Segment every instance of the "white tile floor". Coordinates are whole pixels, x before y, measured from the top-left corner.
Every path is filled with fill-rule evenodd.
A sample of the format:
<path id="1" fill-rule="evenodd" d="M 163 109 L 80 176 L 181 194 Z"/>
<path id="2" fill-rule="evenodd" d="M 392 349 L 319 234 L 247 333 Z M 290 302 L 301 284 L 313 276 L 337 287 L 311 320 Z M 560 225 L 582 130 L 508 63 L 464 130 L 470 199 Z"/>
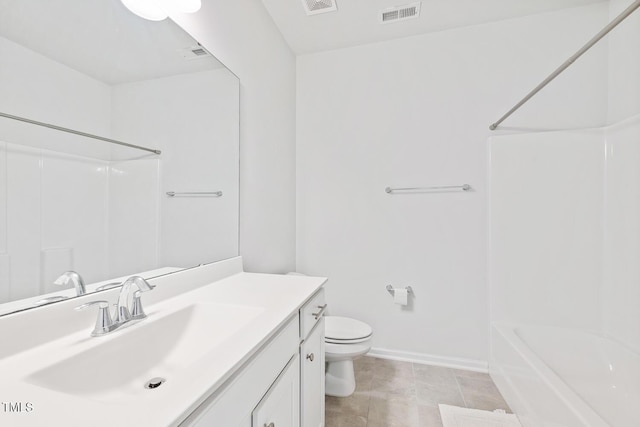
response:
<path id="1" fill-rule="evenodd" d="M 326 397 L 326 427 L 442 427 L 438 407 L 439 403 L 485 410 L 509 409 L 490 377 L 486 374 L 460 370 L 367 357 L 363 357 L 354 362 L 357 386 L 355 394 L 346 398 Z"/>

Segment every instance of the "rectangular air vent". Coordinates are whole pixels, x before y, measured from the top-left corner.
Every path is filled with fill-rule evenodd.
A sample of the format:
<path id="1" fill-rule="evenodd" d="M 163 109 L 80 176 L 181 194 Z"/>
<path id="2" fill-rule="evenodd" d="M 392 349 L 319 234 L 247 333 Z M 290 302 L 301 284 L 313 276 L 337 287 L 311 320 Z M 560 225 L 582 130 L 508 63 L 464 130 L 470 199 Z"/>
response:
<path id="1" fill-rule="evenodd" d="M 179 50 L 179 53 L 183 58 L 188 60 L 211 56 L 209 52 L 200 45 L 197 45 Z"/>
<path id="2" fill-rule="evenodd" d="M 204 56 L 208 55 L 207 51 L 202 48 L 198 47 L 199 48 L 192 49 L 191 51 L 194 55 L 199 56 Z"/>
<path id="3" fill-rule="evenodd" d="M 411 4 L 389 8 L 379 11 L 379 19 L 380 23 L 385 23 L 396 22 L 404 20 L 418 18 L 420 13 L 421 2 L 417 2 Z"/>
<path id="4" fill-rule="evenodd" d="M 313 15 L 321 13 L 331 12 L 337 10 L 337 5 L 336 0 L 301 0 L 303 4 L 305 11 L 308 15 Z"/>

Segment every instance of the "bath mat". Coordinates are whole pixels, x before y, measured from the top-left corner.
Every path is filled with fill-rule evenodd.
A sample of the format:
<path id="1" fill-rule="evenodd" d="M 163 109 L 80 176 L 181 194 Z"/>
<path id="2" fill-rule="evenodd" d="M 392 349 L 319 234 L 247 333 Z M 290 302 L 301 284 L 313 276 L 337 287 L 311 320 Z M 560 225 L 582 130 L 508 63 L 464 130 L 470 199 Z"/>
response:
<path id="1" fill-rule="evenodd" d="M 488 411 L 464 408 L 440 404 L 439 406 L 443 427 L 522 427 L 515 415 L 502 412 L 492 412 Z"/>

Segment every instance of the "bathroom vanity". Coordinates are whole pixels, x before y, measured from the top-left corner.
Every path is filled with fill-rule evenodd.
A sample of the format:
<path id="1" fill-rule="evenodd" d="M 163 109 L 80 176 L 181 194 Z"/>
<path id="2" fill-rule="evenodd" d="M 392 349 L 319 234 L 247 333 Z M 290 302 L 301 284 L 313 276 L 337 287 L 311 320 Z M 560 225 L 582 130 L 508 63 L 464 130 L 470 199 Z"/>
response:
<path id="1" fill-rule="evenodd" d="M 33 310 L 0 317 L 0 379 L 0 401 L 0 425 L 23 426 L 46 426 L 51 424 L 106 426 L 120 425 L 126 419 L 126 425 L 200 427 L 212 426 L 275 427 L 301 426 L 320 427 L 324 426 L 324 290 L 324 278 L 243 273 L 242 258 L 238 257 L 149 280 L 156 288 L 142 296 L 148 318 L 100 337 L 90 337 L 96 315 L 94 310 L 78 312 L 73 307 L 94 300 L 116 301 L 119 290 L 113 289 Z"/>

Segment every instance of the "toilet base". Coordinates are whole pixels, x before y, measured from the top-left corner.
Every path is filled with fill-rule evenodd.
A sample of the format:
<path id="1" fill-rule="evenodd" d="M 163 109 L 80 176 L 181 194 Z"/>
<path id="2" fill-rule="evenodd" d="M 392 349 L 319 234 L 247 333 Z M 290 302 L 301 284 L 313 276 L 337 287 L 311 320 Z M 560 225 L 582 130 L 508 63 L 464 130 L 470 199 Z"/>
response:
<path id="1" fill-rule="evenodd" d="M 330 396 L 341 397 L 349 397 L 355 390 L 356 385 L 353 362 L 352 358 L 347 360 L 344 360 L 328 362 L 325 377 L 325 394 Z"/>

